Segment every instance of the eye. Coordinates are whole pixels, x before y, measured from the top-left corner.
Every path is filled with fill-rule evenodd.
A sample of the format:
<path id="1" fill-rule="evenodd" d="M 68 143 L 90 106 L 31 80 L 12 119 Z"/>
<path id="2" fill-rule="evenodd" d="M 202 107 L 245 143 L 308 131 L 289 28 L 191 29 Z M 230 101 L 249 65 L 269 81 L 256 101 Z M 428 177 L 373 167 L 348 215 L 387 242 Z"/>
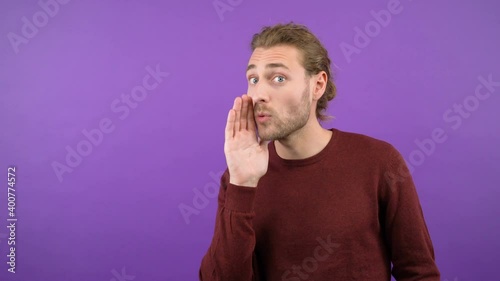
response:
<path id="1" fill-rule="evenodd" d="M 283 83 L 284 82 L 286 78 L 283 76 L 277 76 L 274 78 L 274 82 L 275 81 L 279 83 Z"/>
<path id="2" fill-rule="evenodd" d="M 251 77 L 253 78 L 249 78 L 249 82 L 252 84 L 253 84 L 257 83 L 257 78 Z"/>

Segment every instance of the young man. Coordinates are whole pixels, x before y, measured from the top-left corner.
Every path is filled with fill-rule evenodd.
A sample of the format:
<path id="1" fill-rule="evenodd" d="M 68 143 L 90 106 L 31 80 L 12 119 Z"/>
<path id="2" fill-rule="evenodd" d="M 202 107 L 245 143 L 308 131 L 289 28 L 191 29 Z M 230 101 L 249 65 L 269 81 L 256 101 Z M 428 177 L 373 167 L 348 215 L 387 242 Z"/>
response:
<path id="1" fill-rule="evenodd" d="M 229 110 L 225 132 L 224 150 L 228 168 L 222 177 L 213 240 L 201 263 L 199 278 L 204 281 L 253 281 L 304 280 L 327 281 L 364 280 L 389 281 L 392 274 L 398 281 L 409 280 L 440 281 L 440 274 L 435 262 L 433 247 L 412 178 L 400 153 L 389 143 L 359 134 L 322 128 L 318 121 L 329 118 L 323 114 L 329 101 L 335 97 L 336 90 L 331 77 L 330 62 L 327 51 L 313 34 L 304 26 L 289 23 L 265 28 L 253 37 L 251 45 L 253 51 L 247 68 L 248 94 L 235 99 L 233 108 Z"/>

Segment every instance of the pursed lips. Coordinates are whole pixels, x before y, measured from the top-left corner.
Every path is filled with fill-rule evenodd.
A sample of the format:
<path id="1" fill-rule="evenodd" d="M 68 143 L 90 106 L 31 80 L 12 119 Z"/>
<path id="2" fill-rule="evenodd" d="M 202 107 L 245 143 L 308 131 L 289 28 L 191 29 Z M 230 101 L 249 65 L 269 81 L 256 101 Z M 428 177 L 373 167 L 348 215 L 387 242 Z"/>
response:
<path id="1" fill-rule="evenodd" d="M 271 115 L 267 113 L 263 112 L 261 112 L 257 113 L 257 116 L 260 117 L 270 117 Z"/>

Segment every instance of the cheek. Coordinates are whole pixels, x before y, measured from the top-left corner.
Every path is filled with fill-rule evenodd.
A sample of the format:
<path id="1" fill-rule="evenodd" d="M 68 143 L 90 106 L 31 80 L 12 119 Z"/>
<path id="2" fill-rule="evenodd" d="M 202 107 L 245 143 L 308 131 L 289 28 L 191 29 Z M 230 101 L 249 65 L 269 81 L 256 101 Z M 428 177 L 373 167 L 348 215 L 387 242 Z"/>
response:
<path id="1" fill-rule="evenodd" d="M 288 108 L 296 108 L 299 106 L 300 106 L 302 98 L 302 93 L 298 93 L 295 91 L 288 91 L 281 96 L 281 103 Z"/>
<path id="2" fill-rule="evenodd" d="M 297 111 L 297 109 L 300 105 L 299 103 L 293 95 L 293 93 L 289 92 L 285 92 L 280 94 L 280 96 L 276 98 L 273 102 L 273 103 L 277 105 L 276 111 L 277 111 L 280 116 L 285 117 L 293 116 Z"/>

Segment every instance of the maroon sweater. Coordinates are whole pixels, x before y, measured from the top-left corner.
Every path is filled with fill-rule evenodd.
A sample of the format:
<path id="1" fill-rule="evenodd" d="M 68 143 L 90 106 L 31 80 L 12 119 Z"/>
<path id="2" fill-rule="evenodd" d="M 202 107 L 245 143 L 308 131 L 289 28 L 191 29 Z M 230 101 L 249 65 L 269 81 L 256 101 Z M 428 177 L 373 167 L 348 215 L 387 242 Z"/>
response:
<path id="1" fill-rule="evenodd" d="M 391 272 L 397 281 L 411 280 L 440 281 L 440 274 L 435 262 L 434 251 L 413 181 L 401 154 L 389 143 L 359 134 L 341 131 L 332 127 L 332 138 L 322 151 L 309 158 L 297 160 L 286 160 L 277 155 L 273 141 L 269 145 L 270 157 L 268 171 L 260 180 L 256 188 L 230 184 L 228 170 L 222 175 L 213 240 L 201 263 L 199 278 L 204 281 L 293 281 L 310 280 L 319 281 L 370 280 L 383 281 L 390 280 Z"/>

